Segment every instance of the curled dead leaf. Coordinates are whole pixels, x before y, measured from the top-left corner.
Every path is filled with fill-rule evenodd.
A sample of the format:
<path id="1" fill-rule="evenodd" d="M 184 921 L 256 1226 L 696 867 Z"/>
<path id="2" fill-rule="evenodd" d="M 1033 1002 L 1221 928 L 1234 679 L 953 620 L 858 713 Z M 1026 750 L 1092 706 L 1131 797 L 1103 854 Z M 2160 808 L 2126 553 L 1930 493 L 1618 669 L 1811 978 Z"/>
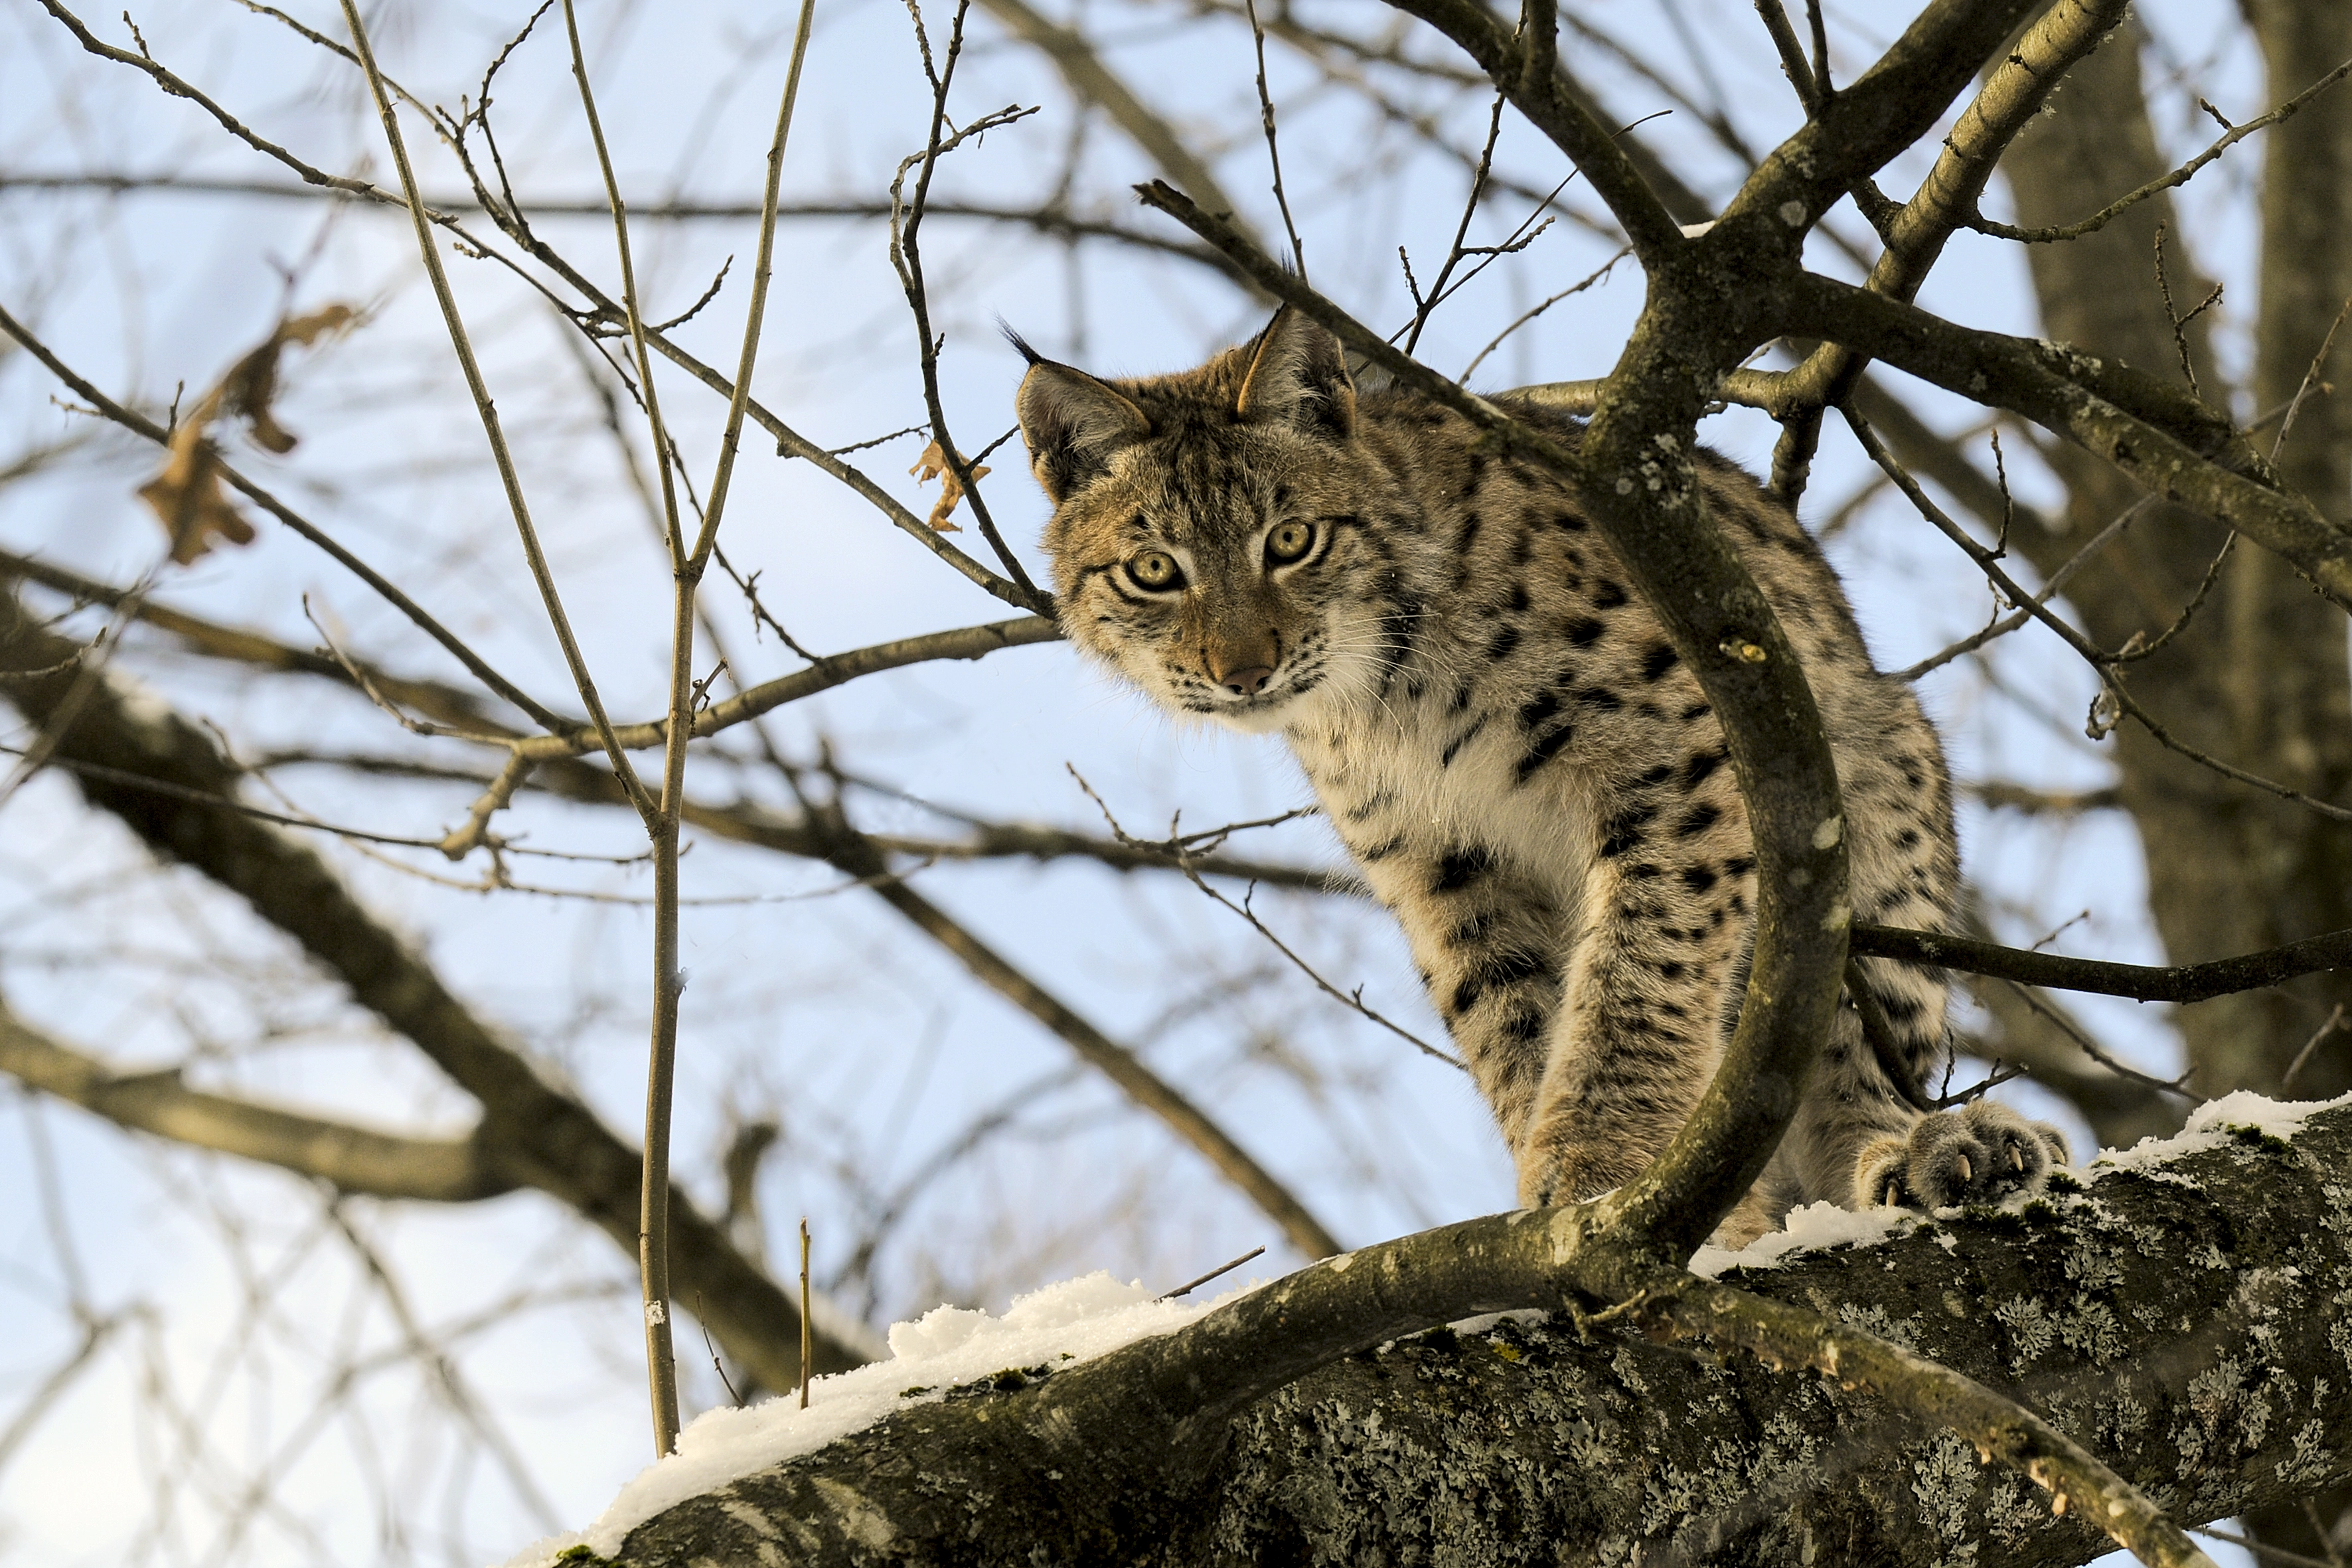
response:
<path id="1" fill-rule="evenodd" d="M 295 447 L 297 438 L 276 421 L 271 407 L 277 388 L 278 368 L 281 351 L 289 342 L 309 346 L 322 337 L 343 329 L 357 319 L 358 311 L 347 305 L 335 302 L 311 313 L 282 321 L 266 341 L 240 360 L 224 378 L 219 390 L 226 411 L 247 419 L 255 441 L 274 453 L 283 454 Z"/>
<path id="2" fill-rule="evenodd" d="M 223 489 L 219 475 L 220 458 L 217 448 L 205 433 L 216 411 L 216 399 L 207 396 L 173 431 L 164 470 L 137 492 L 157 514 L 171 541 L 171 557 L 177 564 L 188 564 L 208 551 L 215 535 L 240 545 L 251 542 L 256 531 Z"/>
<path id="3" fill-rule="evenodd" d="M 922 484 L 937 479 L 943 480 L 941 492 L 927 521 L 935 531 L 960 531 L 960 527 L 951 521 L 951 514 L 965 494 L 964 486 L 947 461 L 936 437 L 925 449 L 916 464 L 908 470 Z M 971 466 L 967 471 L 975 482 L 992 471 L 988 466 Z"/>
<path id="4" fill-rule="evenodd" d="M 273 411 L 280 353 L 289 342 L 307 346 L 358 320 L 359 311 L 340 302 L 281 322 L 262 343 L 238 360 L 217 385 L 200 398 L 172 431 L 164 469 L 136 492 L 156 513 L 171 541 L 173 561 L 185 565 L 208 552 L 215 537 L 241 546 L 256 538 L 255 530 L 229 497 L 221 480 L 221 452 L 211 437 L 212 427 L 225 413 L 245 420 L 256 443 L 280 455 L 297 445 L 297 437 L 276 421 Z"/>

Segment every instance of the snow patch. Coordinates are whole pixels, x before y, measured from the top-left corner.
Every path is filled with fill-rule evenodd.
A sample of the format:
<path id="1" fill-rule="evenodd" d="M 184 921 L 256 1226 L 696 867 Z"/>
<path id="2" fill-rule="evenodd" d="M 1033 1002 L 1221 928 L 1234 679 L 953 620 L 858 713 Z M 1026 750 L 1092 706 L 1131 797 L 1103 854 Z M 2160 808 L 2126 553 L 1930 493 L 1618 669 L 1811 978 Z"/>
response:
<path id="1" fill-rule="evenodd" d="M 2081 1174 L 2089 1182 L 2120 1170 L 2155 1174 L 2157 1168 L 2188 1155 L 2225 1145 L 2235 1129 L 2250 1128 L 2270 1137 L 2291 1141 L 2309 1118 L 2321 1111 L 2352 1104 L 2352 1093 L 2327 1101 L 2282 1102 L 2242 1089 L 2207 1102 L 2192 1112 L 2182 1132 L 2169 1137 L 2146 1137 L 2127 1151 L 2103 1151 Z"/>
<path id="2" fill-rule="evenodd" d="M 1886 1206 L 1856 1212 L 1824 1201 L 1790 1210 L 1780 1229 L 1756 1238 L 1744 1248 L 1735 1250 L 1709 1245 L 1702 1247 L 1687 1265 L 1692 1272 L 1712 1280 L 1728 1268 L 1775 1268 L 1794 1255 L 1845 1246 L 1871 1246 L 1899 1233 L 1922 1216 L 1916 1211 Z"/>
<path id="3" fill-rule="evenodd" d="M 709 1410 L 683 1428 L 677 1452 L 643 1470 L 584 1532 L 545 1539 L 510 1560 L 508 1568 L 548 1568 L 562 1552 L 583 1543 L 602 1557 L 615 1554 L 631 1529 L 678 1503 L 845 1436 L 898 1411 L 941 1400 L 952 1386 L 972 1383 L 1006 1369 L 1043 1365 L 1061 1369 L 1186 1324 L 1259 1283 L 1254 1280 L 1211 1300 L 1154 1299 L 1139 1282 L 1119 1283 L 1104 1270 L 1016 1297 L 1003 1315 L 945 1305 L 887 1331 L 888 1359 L 811 1382 L 809 1408 L 799 1408 L 797 1392 L 751 1406 Z"/>
<path id="4" fill-rule="evenodd" d="M 1487 1332 L 1506 1321 L 1527 1325 L 1539 1325 L 1549 1322 L 1551 1314 L 1548 1309 L 1518 1309 L 1478 1315 L 1451 1322 L 1445 1326 L 1457 1334 L 1466 1337 L 1475 1337 Z"/>

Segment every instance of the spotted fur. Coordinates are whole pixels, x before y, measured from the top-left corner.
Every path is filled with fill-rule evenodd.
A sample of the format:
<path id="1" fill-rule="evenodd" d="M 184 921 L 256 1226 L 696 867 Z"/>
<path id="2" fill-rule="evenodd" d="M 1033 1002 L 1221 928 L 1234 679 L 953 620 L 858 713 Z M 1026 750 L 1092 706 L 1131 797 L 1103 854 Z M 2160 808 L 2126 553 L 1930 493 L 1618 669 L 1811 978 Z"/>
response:
<path id="1" fill-rule="evenodd" d="M 1709 702 L 1568 484 L 1543 467 L 1490 452 L 1458 415 L 1407 392 L 1358 395 L 1335 339 L 1287 311 L 1257 338 L 1182 374 L 1113 382 L 1034 360 L 1018 398 L 1034 471 L 1056 506 L 1046 536 L 1069 638 L 1173 713 L 1285 736 L 1367 882 L 1402 924 L 1428 989 L 1515 1153 L 1523 1203 L 1575 1200 L 1613 1188 L 1643 1167 L 1685 1120 L 1716 1068 L 1742 998 L 1753 937 L 1755 862 L 1743 799 Z M 1696 468 L 1712 511 L 1775 606 L 1804 662 L 1840 771 L 1858 919 L 1936 931 L 1948 924 L 1958 877 L 1950 791 L 1939 742 L 1906 688 L 1875 672 L 1835 575 L 1796 519 L 1731 463 L 1702 451 Z M 1801 1202 L 1943 1204 L 2040 1185 L 2052 1142 L 1999 1106 L 1921 1118 L 1888 1083 L 1850 1006 L 1843 1006 L 1796 1121 L 1733 1228 L 1753 1234 Z M 1881 963 L 1868 982 L 1916 1078 L 1944 1047 L 1947 994 L 1938 974 Z M 1580 426 L 1524 404 L 1514 410 L 1574 446 Z"/>

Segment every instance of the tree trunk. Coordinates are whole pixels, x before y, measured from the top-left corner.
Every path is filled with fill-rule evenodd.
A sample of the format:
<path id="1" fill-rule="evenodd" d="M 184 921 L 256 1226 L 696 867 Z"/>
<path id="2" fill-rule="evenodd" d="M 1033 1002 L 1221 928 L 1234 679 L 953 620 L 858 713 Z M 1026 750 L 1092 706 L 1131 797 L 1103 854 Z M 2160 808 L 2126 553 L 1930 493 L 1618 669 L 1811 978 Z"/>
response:
<path id="1" fill-rule="evenodd" d="M 2183 742 L 2323 799 L 2338 799 L 2352 778 L 2352 716 L 2345 620 L 2267 551 L 2237 549 L 2202 610 L 2164 650 L 2127 673 L 2133 690 Z M 2172 752 L 2128 721 L 2115 733 L 2121 796 L 2143 837 L 2154 920 L 2175 963 L 2245 952 L 2352 924 L 2352 827 L 2223 777 Z M 2266 413 L 2293 398 L 2352 282 L 2352 94 L 2332 90 L 2268 132 L 2259 352 L 2253 401 Z M 2189 313 L 2208 292 L 2168 199 L 2158 196 L 2084 238 L 2027 247 L 2047 334 L 2151 371 L 2179 374 L 2174 329 L 2155 276 L 2156 227 L 2168 225 L 2165 266 L 2176 312 Z M 2019 140 L 2007 163 L 2021 224 L 2072 223 L 2164 171 L 2140 88 L 2137 28 L 2128 24 L 2070 76 L 2047 115 Z M 2138 630 L 2154 638 L 2189 604 L 2226 536 L 2210 521 L 2174 507 L 2146 514 L 2067 594 L 2094 638 L 2114 649 Z M 2336 976 L 2202 1004 L 2178 1017 L 2200 1092 L 2277 1089 L 2283 1072 L 2337 1000 L 2352 1000 L 2352 978 Z M 2279 0 L 2256 9 L 2277 100 L 2352 53 L 2352 12 L 2336 0 Z M 2286 479 L 2333 517 L 2346 514 L 2346 466 L 2352 450 L 2352 399 L 2315 395 L 2304 404 L 2282 455 Z M 2047 573 L 2133 500 L 2134 488 L 2093 457 L 2063 446 L 2052 455 L 2071 492 L 2060 531 L 2019 530 L 2018 545 Z M 2294 1092 L 2329 1095 L 2352 1086 L 2352 1039 L 2340 1035 L 2303 1067 Z M 2184 333 L 2208 401 L 2226 397 L 2205 346 L 2204 318 Z"/>

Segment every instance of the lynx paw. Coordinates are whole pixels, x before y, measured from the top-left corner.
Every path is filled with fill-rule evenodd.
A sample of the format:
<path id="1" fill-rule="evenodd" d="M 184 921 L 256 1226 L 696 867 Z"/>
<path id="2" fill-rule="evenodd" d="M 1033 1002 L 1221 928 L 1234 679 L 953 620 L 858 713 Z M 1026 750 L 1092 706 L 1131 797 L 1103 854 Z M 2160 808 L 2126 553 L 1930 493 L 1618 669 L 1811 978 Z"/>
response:
<path id="1" fill-rule="evenodd" d="M 2068 1152 L 2063 1135 L 2054 1127 L 2029 1121 L 2003 1105 L 1980 1100 L 1959 1110 L 1927 1115 L 1915 1124 L 1907 1137 L 1881 1139 L 1864 1149 L 1856 1167 L 1855 1206 L 1864 1208 L 1882 1205 L 1930 1209 L 1969 1204 L 1992 1204 L 2012 1195 L 2042 1191 L 2053 1164 L 2064 1164 Z"/>

